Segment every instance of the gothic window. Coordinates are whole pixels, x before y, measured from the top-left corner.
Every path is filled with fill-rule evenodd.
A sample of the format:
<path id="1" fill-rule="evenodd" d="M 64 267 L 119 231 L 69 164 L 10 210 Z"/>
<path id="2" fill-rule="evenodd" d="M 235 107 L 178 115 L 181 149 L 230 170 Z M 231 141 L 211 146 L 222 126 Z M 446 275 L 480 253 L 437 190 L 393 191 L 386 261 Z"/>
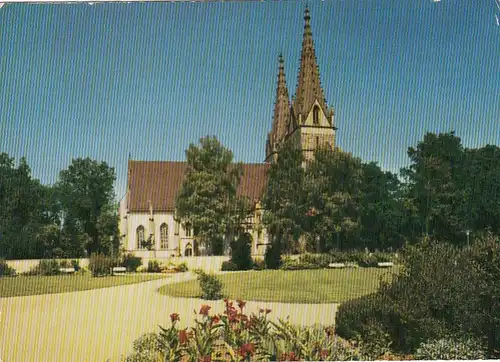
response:
<path id="1" fill-rule="evenodd" d="M 167 224 L 163 223 L 160 227 L 160 249 L 164 250 L 168 249 L 168 228 Z"/>
<path id="2" fill-rule="evenodd" d="M 137 249 L 141 249 L 143 248 L 142 244 L 145 240 L 145 230 L 143 226 L 141 224 L 136 230 L 137 248 Z"/>
<path id="3" fill-rule="evenodd" d="M 191 244 L 187 244 L 185 250 L 185 256 L 192 256 L 193 254 L 193 250 Z"/>
<path id="4" fill-rule="evenodd" d="M 319 125 L 319 108 L 316 104 L 313 109 L 313 124 L 315 125 Z"/>
<path id="5" fill-rule="evenodd" d="M 192 233 L 192 230 L 190 222 L 189 224 L 188 222 L 185 226 L 185 233 L 186 237 L 191 237 Z"/>

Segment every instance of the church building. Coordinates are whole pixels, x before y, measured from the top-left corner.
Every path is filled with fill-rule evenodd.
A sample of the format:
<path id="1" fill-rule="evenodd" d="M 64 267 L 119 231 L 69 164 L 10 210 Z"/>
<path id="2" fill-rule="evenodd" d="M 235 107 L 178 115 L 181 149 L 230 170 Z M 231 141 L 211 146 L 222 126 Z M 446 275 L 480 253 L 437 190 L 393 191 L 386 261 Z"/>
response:
<path id="1" fill-rule="evenodd" d="M 259 202 L 265 190 L 267 171 L 271 163 L 276 161 L 278 151 L 284 142 L 291 142 L 303 151 L 306 159 L 310 160 L 316 147 L 335 147 L 335 136 L 334 109 L 327 105 L 321 83 L 312 35 L 309 11 L 306 7 L 304 19 L 305 21 L 297 86 L 294 97 L 290 100 L 285 78 L 284 61 L 280 54 L 279 61 L 278 78 L 272 128 L 267 137 L 264 164 L 244 164 L 242 178 L 237 192 L 253 201 L 254 209 L 248 220 L 247 229 L 252 237 L 251 251 L 253 255 L 264 255 L 269 236 L 261 225 L 262 210 Z M 188 224 L 185 228 L 175 219 L 175 198 L 181 187 L 187 167 L 187 162 L 129 160 L 128 165 L 127 191 L 119 206 L 119 224 L 122 247 L 127 251 L 146 258 L 165 258 L 175 256 L 192 256 L 203 255 L 192 235 L 192 229 Z M 145 240 L 150 240 L 153 244 L 149 251 L 142 246 Z"/>

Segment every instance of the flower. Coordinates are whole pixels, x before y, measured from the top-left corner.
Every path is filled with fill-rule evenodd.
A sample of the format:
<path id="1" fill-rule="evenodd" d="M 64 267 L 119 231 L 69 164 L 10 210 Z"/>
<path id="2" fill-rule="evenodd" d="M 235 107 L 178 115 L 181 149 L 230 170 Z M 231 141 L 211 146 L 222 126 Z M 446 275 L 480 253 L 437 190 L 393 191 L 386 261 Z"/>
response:
<path id="1" fill-rule="evenodd" d="M 170 316 L 170 318 L 172 322 L 173 323 L 177 321 L 180 321 L 179 314 L 175 313 L 172 313 Z"/>
<path id="2" fill-rule="evenodd" d="M 238 352 L 241 357 L 246 357 L 249 355 L 253 355 L 255 351 L 255 345 L 252 343 L 246 343 L 241 346 Z"/>
<path id="3" fill-rule="evenodd" d="M 178 334 L 179 337 L 179 341 L 181 345 L 186 344 L 188 340 L 188 336 L 186 330 L 187 329 L 182 329 L 184 330 L 180 330 Z"/>
<path id="4" fill-rule="evenodd" d="M 210 306 L 206 305 L 202 305 L 202 306 L 199 313 L 201 315 L 208 316 L 209 311 L 211 308 Z"/>
<path id="5" fill-rule="evenodd" d="M 267 314 L 271 313 L 271 309 L 267 309 L 266 307 L 265 312 Z"/>
<path id="6" fill-rule="evenodd" d="M 260 308 L 259 313 L 264 313 L 264 309 Z"/>
<path id="7" fill-rule="evenodd" d="M 202 361 L 205 362 L 211 362 L 211 356 L 204 356 Z"/>
<path id="8" fill-rule="evenodd" d="M 329 354 L 329 351 L 326 349 L 322 349 L 320 354 L 321 358 L 327 358 Z"/>
<path id="9" fill-rule="evenodd" d="M 218 324 L 220 321 L 221 320 L 219 316 L 218 315 L 214 315 L 211 320 L 212 323 L 214 324 Z"/>
<path id="10" fill-rule="evenodd" d="M 243 310 L 243 309 L 246 304 L 247 303 L 241 300 L 237 300 L 238 307 L 242 310 Z"/>

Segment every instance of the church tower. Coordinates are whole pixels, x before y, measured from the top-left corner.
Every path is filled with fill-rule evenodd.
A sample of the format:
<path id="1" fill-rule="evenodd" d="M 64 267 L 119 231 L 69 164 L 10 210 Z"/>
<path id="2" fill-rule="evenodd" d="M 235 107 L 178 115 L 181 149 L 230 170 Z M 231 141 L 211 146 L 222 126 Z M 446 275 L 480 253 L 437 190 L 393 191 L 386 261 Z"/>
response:
<path id="1" fill-rule="evenodd" d="M 280 62 L 278 76 L 278 84 L 272 129 L 268 136 L 266 144 L 266 162 L 272 162 L 276 160 L 276 153 L 283 141 L 292 142 L 303 151 L 306 160 L 312 159 L 315 148 L 322 147 L 334 148 L 336 131 L 333 107 L 328 107 L 320 81 L 320 73 L 316 58 L 308 8 L 306 8 L 304 17 L 305 21 L 300 64 L 297 86 L 295 94 L 290 105 L 286 84 L 282 57 L 280 55 Z"/>

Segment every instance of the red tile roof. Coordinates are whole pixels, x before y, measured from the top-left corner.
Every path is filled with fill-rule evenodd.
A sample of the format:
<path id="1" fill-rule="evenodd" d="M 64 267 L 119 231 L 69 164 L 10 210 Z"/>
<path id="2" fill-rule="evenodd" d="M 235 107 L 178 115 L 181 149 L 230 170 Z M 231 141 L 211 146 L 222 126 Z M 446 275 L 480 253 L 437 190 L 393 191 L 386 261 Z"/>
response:
<path id="1" fill-rule="evenodd" d="M 130 212 L 140 212 L 149 211 L 149 201 L 150 199 L 154 211 L 173 211 L 175 208 L 175 202 L 176 196 L 181 187 L 187 167 L 187 162 L 155 161 L 129 161 L 128 166 L 128 185 L 129 189 L 128 200 L 128 208 Z M 238 194 L 246 196 L 255 201 L 259 200 L 262 196 L 265 188 L 267 177 L 268 164 L 243 164 L 243 175 L 238 190 Z"/>

